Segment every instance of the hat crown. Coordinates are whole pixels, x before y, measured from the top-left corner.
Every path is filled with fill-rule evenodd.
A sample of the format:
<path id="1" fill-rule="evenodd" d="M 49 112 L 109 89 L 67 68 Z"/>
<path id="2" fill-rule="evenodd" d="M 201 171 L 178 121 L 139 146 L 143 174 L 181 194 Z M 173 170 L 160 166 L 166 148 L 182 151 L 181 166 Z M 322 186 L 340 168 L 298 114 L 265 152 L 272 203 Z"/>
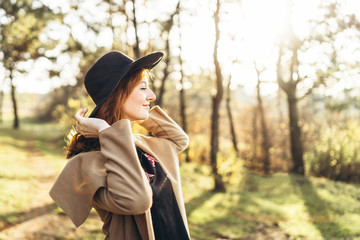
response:
<path id="1" fill-rule="evenodd" d="M 120 52 L 113 51 L 106 54 L 97 61 L 90 69 L 86 75 L 84 83 L 87 91 L 95 103 L 99 104 L 103 98 L 104 98 L 116 87 L 118 83 L 118 79 L 125 73 L 134 62 L 132 59 L 125 55 Z"/>
<path id="2" fill-rule="evenodd" d="M 94 116 L 105 101 L 112 93 L 121 81 L 128 75 L 142 68 L 150 69 L 156 66 L 161 60 L 164 54 L 161 52 L 155 52 L 145 56 L 135 61 L 126 55 L 117 51 L 113 51 L 106 54 L 99 59 L 89 70 L 85 76 L 84 83 L 87 91 L 96 105 L 96 107 L 90 115 L 90 117 Z"/>

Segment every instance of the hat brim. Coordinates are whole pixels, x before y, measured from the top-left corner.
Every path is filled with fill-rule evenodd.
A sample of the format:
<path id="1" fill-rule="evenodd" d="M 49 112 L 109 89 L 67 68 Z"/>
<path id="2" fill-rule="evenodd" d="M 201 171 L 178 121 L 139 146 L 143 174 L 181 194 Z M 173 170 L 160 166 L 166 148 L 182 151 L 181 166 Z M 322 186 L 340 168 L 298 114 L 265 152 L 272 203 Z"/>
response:
<path id="1" fill-rule="evenodd" d="M 98 112 L 100 108 L 103 104 L 114 91 L 121 81 L 123 79 L 127 76 L 134 72 L 143 68 L 151 70 L 153 68 L 161 61 L 164 55 L 162 52 L 154 52 L 150 54 L 138 59 L 132 63 L 124 73 L 118 77 L 119 76 L 115 76 L 118 78 L 117 83 L 114 87 L 96 106 L 93 110 L 89 116 L 89 118 L 94 117 L 95 117 Z"/>

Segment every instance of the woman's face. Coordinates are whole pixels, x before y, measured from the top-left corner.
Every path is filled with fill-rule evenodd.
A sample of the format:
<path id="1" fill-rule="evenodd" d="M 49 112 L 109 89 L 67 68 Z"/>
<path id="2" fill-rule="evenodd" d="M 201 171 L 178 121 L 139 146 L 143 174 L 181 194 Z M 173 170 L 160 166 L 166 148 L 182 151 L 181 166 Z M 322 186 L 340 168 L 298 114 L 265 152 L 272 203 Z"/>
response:
<path id="1" fill-rule="evenodd" d="M 138 84 L 126 100 L 123 106 L 122 113 L 123 119 L 128 119 L 131 121 L 145 120 L 149 117 L 149 113 L 148 113 L 150 105 L 150 102 L 154 101 L 156 99 L 156 95 L 154 93 L 149 87 L 149 81 L 147 76 L 145 75 L 139 85 Z"/>

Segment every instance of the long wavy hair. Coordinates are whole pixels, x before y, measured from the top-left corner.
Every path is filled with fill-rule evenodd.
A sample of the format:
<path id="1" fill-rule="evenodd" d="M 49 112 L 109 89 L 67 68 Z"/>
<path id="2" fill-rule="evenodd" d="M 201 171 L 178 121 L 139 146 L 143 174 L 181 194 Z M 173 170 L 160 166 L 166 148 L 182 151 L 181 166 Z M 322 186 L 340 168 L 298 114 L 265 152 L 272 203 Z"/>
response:
<path id="1" fill-rule="evenodd" d="M 103 119 L 110 125 L 122 119 L 122 108 L 126 100 L 135 88 L 141 81 L 145 75 L 149 75 L 149 71 L 145 69 L 141 69 L 127 76 L 121 81 L 114 91 L 104 103 L 103 103 L 95 117 L 98 118 Z M 100 148 L 99 138 L 87 138 L 81 134 L 76 132 L 75 134 L 71 134 L 67 136 L 68 142 L 66 157 L 68 159 L 82 152 L 87 152 L 101 149 Z"/>

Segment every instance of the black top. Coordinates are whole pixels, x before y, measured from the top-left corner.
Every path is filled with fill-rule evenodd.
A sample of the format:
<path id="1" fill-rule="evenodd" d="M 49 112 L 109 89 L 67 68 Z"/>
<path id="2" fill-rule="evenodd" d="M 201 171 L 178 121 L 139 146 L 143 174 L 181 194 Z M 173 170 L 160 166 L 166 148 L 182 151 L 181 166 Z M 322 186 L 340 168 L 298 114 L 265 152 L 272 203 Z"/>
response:
<path id="1" fill-rule="evenodd" d="M 136 147 L 139 159 L 150 183 L 153 193 L 153 204 L 151 208 L 151 212 L 155 237 L 156 240 L 166 240 L 170 239 L 177 240 L 188 240 L 190 239 L 188 235 L 173 191 L 171 183 L 160 165 L 155 158 L 145 152 L 141 148 Z"/>

